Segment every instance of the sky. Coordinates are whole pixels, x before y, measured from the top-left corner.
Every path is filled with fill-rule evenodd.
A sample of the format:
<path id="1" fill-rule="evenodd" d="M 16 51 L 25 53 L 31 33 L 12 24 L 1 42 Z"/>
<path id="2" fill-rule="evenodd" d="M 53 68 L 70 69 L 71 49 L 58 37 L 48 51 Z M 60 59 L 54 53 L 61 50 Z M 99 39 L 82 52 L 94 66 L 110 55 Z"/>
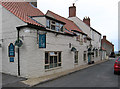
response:
<path id="1" fill-rule="evenodd" d="M 68 14 L 69 10 L 68 8 L 74 3 L 75 3 L 76 9 L 76 16 L 80 18 L 82 21 L 85 16 L 89 16 L 91 20 L 91 27 L 92 27 L 98 31 L 103 35 L 101 36 L 105 35 L 107 36 L 107 40 L 108 40 L 114 44 L 115 46 L 115 51 L 119 50 L 118 49 L 118 3 L 120 0 L 37 0 L 38 4 L 37 4 L 39 9 L 45 14 L 47 11 L 48 10 L 53 11 L 53 12 L 58 14 L 64 17 L 68 18 L 69 12 Z"/>

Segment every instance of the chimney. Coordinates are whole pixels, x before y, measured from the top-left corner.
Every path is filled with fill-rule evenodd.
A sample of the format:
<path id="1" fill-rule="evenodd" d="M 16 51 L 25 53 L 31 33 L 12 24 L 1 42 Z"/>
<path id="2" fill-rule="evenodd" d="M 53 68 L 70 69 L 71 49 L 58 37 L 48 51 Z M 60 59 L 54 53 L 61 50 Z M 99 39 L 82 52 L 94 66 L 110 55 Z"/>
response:
<path id="1" fill-rule="evenodd" d="M 75 17 L 76 15 L 76 7 L 74 2 L 73 5 L 74 6 L 69 7 L 69 17 Z"/>
<path id="2" fill-rule="evenodd" d="M 84 17 L 83 22 L 89 26 L 90 26 L 90 18 L 88 17 Z"/>
<path id="3" fill-rule="evenodd" d="M 103 36 L 103 39 L 106 40 L 106 36 Z"/>

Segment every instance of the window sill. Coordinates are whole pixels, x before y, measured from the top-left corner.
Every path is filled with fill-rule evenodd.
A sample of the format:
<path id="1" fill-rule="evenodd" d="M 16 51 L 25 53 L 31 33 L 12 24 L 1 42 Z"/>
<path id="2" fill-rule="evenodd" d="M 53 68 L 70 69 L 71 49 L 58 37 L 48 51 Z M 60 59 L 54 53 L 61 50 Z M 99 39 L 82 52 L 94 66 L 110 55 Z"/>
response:
<path id="1" fill-rule="evenodd" d="M 74 65 L 78 65 L 78 63 L 74 63 Z"/>
<path id="2" fill-rule="evenodd" d="M 61 67 L 49 68 L 51 69 L 45 69 L 45 73 L 46 72 L 54 70 L 61 69 L 63 67 L 59 66 Z"/>

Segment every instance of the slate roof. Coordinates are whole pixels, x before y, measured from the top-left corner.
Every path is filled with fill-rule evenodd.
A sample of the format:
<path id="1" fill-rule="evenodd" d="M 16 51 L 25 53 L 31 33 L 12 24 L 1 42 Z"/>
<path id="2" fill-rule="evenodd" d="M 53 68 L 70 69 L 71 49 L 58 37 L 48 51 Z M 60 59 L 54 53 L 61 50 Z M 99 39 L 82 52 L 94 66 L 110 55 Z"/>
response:
<path id="1" fill-rule="evenodd" d="M 58 20 L 66 23 L 65 26 L 66 29 L 70 31 L 70 32 L 75 31 L 85 34 L 86 33 L 82 33 L 84 32 L 72 21 L 57 14 L 49 10 L 48 10 L 46 14 L 47 16 L 48 13 L 52 15 L 54 18 Z"/>
<path id="2" fill-rule="evenodd" d="M 1 5 L 16 16 L 20 19 L 26 23 L 28 23 L 34 25 L 40 26 L 43 27 L 42 25 L 31 18 L 30 16 L 37 16 L 44 15 L 40 10 L 32 6 L 30 3 L 26 2 L 0 2 Z"/>

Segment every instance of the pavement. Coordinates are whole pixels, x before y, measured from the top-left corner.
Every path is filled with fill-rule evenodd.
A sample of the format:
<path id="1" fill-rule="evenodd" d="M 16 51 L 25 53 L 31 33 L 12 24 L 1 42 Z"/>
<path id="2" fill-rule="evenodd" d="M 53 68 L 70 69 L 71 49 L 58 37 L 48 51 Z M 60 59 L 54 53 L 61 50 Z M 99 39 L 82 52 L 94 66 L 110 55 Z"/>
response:
<path id="1" fill-rule="evenodd" d="M 6 74 L 2 74 L 2 86 L 5 87 L 33 87 L 40 84 L 53 80 L 57 79 L 66 75 L 68 75 L 83 69 L 96 65 L 107 61 L 109 60 L 102 60 L 104 61 L 100 61 L 93 63 L 95 64 L 88 65 L 84 65 L 77 67 L 77 68 L 66 71 L 59 73 L 57 73 L 52 75 L 36 78 L 32 78 L 28 79 L 14 76 Z"/>

